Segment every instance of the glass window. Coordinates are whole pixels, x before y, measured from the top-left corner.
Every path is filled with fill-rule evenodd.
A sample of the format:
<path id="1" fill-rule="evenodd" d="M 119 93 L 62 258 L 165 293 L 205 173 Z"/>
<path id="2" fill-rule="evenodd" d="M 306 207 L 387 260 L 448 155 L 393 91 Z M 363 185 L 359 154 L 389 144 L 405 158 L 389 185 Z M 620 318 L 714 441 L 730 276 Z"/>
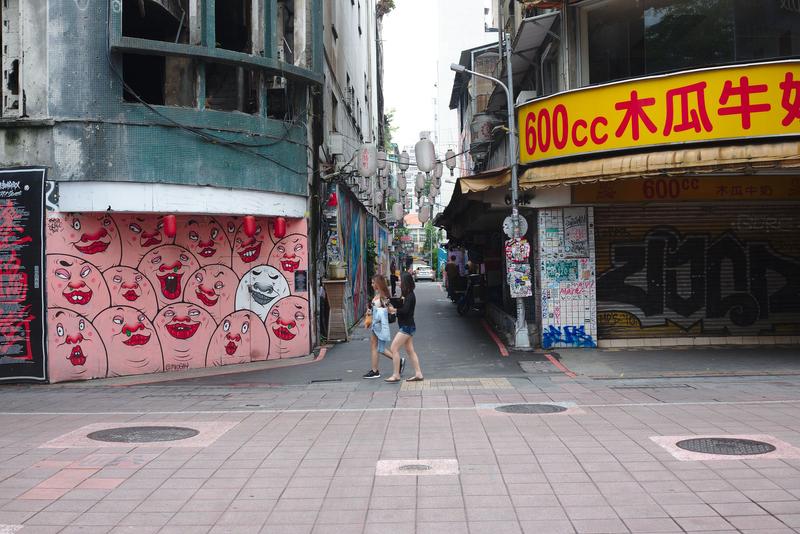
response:
<path id="1" fill-rule="evenodd" d="M 776 0 L 757 2 L 750 0 L 615 0 L 583 8 L 582 14 L 585 36 L 584 56 L 587 60 L 584 67 L 584 83 L 594 84 L 651 74 L 737 62 L 795 57 L 800 53 L 800 9 L 793 9 L 793 3 Z"/>

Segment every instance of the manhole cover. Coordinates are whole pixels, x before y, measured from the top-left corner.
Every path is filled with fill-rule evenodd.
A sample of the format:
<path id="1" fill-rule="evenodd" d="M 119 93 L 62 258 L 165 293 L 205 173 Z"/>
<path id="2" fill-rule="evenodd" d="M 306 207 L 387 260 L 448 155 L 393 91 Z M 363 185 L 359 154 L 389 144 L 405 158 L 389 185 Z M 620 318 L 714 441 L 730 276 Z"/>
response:
<path id="1" fill-rule="evenodd" d="M 694 452 L 710 454 L 729 455 L 754 455 L 770 453 L 776 450 L 776 447 L 766 442 L 742 439 L 726 438 L 696 438 L 679 441 L 676 444 L 679 448 Z"/>
<path id="2" fill-rule="evenodd" d="M 429 465 L 423 464 L 409 464 L 405 465 L 399 466 L 399 470 L 408 472 L 411 471 L 428 471 L 433 468 Z"/>
<path id="3" fill-rule="evenodd" d="M 506 413 L 521 414 L 547 414 L 563 412 L 567 410 L 567 408 L 558 405 L 542 404 L 513 404 L 509 405 L 505 405 L 494 408 L 498 411 Z"/>
<path id="4" fill-rule="evenodd" d="M 199 430 L 184 427 L 162 426 L 140 426 L 138 427 L 125 427 L 106 429 L 93 432 L 87 435 L 88 438 L 97 441 L 127 443 L 140 443 L 173 441 L 191 438 L 199 434 Z"/>

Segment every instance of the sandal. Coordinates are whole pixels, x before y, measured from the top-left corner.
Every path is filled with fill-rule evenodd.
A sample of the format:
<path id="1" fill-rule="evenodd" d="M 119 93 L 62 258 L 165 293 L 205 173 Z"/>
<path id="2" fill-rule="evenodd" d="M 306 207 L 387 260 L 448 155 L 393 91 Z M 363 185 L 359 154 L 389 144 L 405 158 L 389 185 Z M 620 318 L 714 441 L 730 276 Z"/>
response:
<path id="1" fill-rule="evenodd" d="M 402 382 L 402 379 L 394 379 L 388 378 L 383 380 L 386 382 L 389 383 L 397 383 Z"/>
<path id="2" fill-rule="evenodd" d="M 414 376 L 407 379 L 406 378 L 406 382 L 412 382 L 423 381 L 424 379 L 424 377 L 418 377 Z"/>

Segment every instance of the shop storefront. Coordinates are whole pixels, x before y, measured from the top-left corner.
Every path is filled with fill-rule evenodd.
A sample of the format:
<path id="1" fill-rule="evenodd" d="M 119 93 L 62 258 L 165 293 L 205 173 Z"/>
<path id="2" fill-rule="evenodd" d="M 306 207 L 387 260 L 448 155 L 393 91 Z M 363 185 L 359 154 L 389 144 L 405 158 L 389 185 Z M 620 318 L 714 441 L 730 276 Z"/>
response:
<path id="1" fill-rule="evenodd" d="M 567 92 L 531 102 L 519 108 L 521 162 L 530 166 L 522 174 L 521 187 L 539 193 L 548 190 L 570 190 L 570 200 L 554 208 L 539 211 L 537 278 L 542 347 L 634 346 L 660 339 L 660 344 L 797 342 L 800 337 L 800 186 L 798 143 L 791 138 L 800 135 L 800 63 L 793 60 L 694 71 L 632 80 Z"/>

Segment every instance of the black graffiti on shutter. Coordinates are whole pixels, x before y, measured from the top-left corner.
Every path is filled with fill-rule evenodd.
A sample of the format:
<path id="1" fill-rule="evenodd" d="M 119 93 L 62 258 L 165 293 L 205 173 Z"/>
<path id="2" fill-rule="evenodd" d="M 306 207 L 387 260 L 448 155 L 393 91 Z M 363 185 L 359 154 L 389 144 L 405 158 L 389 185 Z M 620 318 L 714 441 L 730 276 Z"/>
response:
<path id="1" fill-rule="evenodd" d="M 769 318 L 770 314 L 800 312 L 800 259 L 781 255 L 773 250 L 767 242 L 743 242 L 732 232 L 727 232 L 712 241 L 707 235 L 681 235 L 675 228 L 655 227 L 649 231 L 642 242 L 611 243 L 612 267 L 598 277 L 597 301 L 629 304 L 641 310 L 645 317 L 661 316 L 668 310 L 686 318 L 705 308 L 705 319 L 728 317 L 733 324 L 740 327 L 752 325 L 759 320 Z M 783 285 L 776 289 L 769 285 L 770 273 L 776 273 L 783 278 Z M 646 289 L 630 283 L 633 277 L 644 275 Z M 689 281 L 681 280 L 679 269 L 689 266 Z M 690 289 L 688 296 L 681 296 L 681 287 Z"/>

